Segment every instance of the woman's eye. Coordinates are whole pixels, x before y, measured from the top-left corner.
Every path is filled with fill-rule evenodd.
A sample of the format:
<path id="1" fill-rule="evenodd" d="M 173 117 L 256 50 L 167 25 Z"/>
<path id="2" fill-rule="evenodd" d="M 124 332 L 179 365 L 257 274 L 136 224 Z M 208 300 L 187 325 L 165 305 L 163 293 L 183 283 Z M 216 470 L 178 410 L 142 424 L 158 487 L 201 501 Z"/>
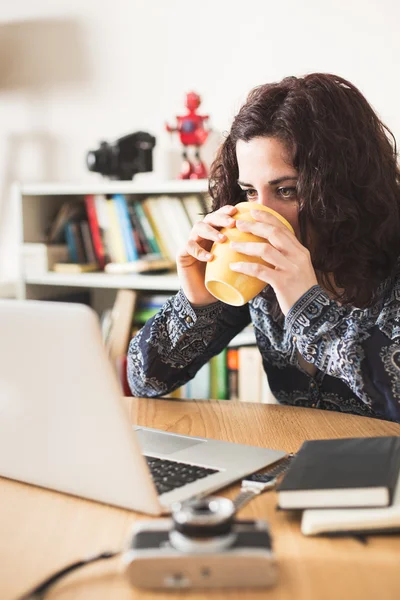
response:
<path id="1" fill-rule="evenodd" d="M 248 199 L 246 200 L 255 200 L 257 197 L 257 191 L 254 189 L 249 188 L 249 189 L 242 190 L 243 195 Z"/>
<path id="2" fill-rule="evenodd" d="M 281 187 L 283 188 L 278 188 L 277 193 L 280 196 L 285 199 L 292 199 L 296 197 L 296 188 L 294 187 Z"/>

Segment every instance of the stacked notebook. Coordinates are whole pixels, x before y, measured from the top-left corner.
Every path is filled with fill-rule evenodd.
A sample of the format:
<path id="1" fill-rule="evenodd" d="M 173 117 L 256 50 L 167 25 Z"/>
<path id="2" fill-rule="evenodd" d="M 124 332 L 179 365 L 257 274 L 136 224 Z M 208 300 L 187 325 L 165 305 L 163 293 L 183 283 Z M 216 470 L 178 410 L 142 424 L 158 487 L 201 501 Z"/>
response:
<path id="1" fill-rule="evenodd" d="M 400 437 L 391 436 L 387 437 L 357 438 L 306 441 L 293 460 L 284 478 L 277 488 L 279 509 L 303 510 L 301 529 L 306 536 L 330 532 L 350 532 L 355 531 L 366 533 L 384 531 L 400 531 Z"/>

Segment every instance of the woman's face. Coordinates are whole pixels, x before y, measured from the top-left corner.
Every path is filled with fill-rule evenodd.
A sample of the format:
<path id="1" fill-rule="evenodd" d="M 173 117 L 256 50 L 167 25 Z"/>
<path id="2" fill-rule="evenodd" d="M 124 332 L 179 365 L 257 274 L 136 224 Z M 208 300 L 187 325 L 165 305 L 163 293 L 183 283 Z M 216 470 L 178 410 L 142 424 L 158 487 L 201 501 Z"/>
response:
<path id="1" fill-rule="evenodd" d="M 296 169 L 292 166 L 290 158 L 284 144 L 277 139 L 272 137 L 256 137 L 247 142 L 239 140 L 236 145 L 236 152 L 239 171 L 239 177 L 238 184 L 244 192 L 244 197 L 250 202 L 258 203 L 273 209 L 287 219 L 292 226 L 298 239 L 300 239 L 300 231 L 298 217 L 298 200 L 296 192 L 296 187 L 298 176 Z"/>

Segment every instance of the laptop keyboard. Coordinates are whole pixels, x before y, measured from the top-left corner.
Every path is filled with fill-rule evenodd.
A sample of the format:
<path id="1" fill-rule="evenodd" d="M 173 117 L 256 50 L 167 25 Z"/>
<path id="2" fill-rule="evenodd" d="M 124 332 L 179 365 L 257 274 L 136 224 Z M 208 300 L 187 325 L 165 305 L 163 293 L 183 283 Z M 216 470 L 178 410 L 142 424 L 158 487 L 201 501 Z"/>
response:
<path id="1" fill-rule="evenodd" d="M 218 470 L 202 467 L 185 463 L 152 457 L 145 456 L 154 482 L 157 490 L 158 494 L 162 494 L 213 474 L 218 472 Z"/>

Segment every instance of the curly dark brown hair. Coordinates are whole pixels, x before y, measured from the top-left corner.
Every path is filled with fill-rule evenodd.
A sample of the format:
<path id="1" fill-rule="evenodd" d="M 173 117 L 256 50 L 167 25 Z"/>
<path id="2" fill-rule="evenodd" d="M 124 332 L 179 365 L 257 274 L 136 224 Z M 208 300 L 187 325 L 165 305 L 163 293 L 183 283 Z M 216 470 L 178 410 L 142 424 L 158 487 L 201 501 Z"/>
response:
<path id="1" fill-rule="evenodd" d="M 209 191 L 213 201 L 212 210 L 241 201 L 236 153 L 237 140 L 248 141 L 255 137 L 272 136 L 283 142 L 289 151 L 298 174 L 299 222 L 303 244 L 309 248 L 313 264 L 320 282 L 340 302 L 358 307 L 366 307 L 376 299 L 379 285 L 392 274 L 400 253 L 400 173 L 397 162 L 396 142 L 392 133 L 382 122 L 359 90 L 343 78 L 330 74 L 313 73 L 300 78 L 288 77 L 277 83 L 266 84 L 253 89 L 234 120 L 230 131 L 220 148 L 211 167 L 209 182 Z"/>

